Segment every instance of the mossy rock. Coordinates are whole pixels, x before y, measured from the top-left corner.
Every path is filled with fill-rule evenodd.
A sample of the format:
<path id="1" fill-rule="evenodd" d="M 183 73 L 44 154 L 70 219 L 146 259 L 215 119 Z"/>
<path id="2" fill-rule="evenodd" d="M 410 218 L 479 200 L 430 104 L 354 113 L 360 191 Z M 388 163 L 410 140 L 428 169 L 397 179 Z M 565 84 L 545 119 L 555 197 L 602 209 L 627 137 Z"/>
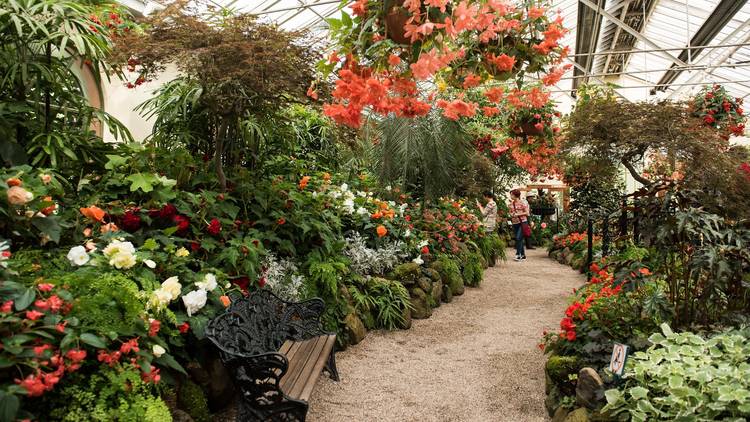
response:
<path id="1" fill-rule="evenodd" d="M 415 287 L 410 290 L 410 299 L 412 307 L 412 317 L 415 319 L 422 319 L 429 318 L 432 314 L 432 307 L 430 304 L 432 297 L 416 286 Z"/>
<path id="2" fill-rule="evenodd" d="M 345 317 L 344 322 L 345 331 L 352 345 L 357 344 L 363 340 L 366 336 L 367 330 L 365 326 L 358 316 L 354 313 L 350 313 Z"/>
<path id="3" fill-rule="evenodd" d="M 424 275 L 428 277 L 434 282 L 438 282 L 442 281 L 441 275 L 436 269 L 430 268 L 423 268 L 422 270 Z"/>
<path id="4" fill-rule="evenodd" d="M 196 422 L 209 422 L 212 420 L 207 401 L 203 391 L 199 386 L 190 380 L 187 380 L 181 384 L 177 396 L 177 406 L 184 411 Z"/>
<path id="5" fill-rule="evenodd" d="M 440 281 L 433 283 L 431 294 L 434 305 L 434 307 L 438 307 L 441 305 L 443 296 L 443 286 L 442 281 Z"/>
<path id="6" fill-rule="evenodd" d="M 398 322 L 399 328 L 406 329 L 407 329 L 411 328 L 412 324 L 412 312 L 411 308 L 405 306 L 402 310 L 402 321 Z"/>
<path id="7" fill-rule="evenodd" d="M 448 303 L 452 302 L 453 296 L 452 290 L 451 290 L 450 286 L 442 284 L 442 288 L 443 292 L 443 296 L 442 298 L 443 302 Z"/>
<path id="8" fill-rule="evenodd" d="M 591 420 L 588 409 L 583 408 L 578 408 L 569 413 L 563 422 L 590 422 Z"/>
<path id="9" fill-rule="evenodd" d="M 376 328 L 376 323 L 375 318 L 371 311 L 369 311 L 359 314 L 359 316 L 362 322 L 367 330 L 372 330 Z"/>
<path id="10" fill-rule="evenodd" d="M 430 266 L 437 271 L 441 276 L 443 284 L 449 286 L 453 296 L 462 295 L 465 289 L 463 280 L 458 263 L 450 257 L 444 255 L 438 258 L 439 259 Z"/>
<path id="11" fill-rule="evenodd" d="M 421 267 L 417 264 L 412 262 L 401 264 L 396 267 L 391 274 L 389 278 L 399 281 L 406 286 L 414 284 L 422 275 Z"/>
<path id="12" fill-rule="evenodd" d="M 432 289 L 432 284 L 433 286 L 432 280 L 428 277 L 420 277 L 417 282 L 417 286 L 421 289 L 426 292 L 430 292 Z"/>

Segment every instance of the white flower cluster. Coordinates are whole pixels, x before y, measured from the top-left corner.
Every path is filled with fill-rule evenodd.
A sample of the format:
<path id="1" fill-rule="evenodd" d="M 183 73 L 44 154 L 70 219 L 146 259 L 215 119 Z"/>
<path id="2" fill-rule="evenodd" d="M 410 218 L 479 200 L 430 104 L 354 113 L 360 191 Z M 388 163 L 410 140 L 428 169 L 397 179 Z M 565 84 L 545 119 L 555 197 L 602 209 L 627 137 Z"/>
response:
<path id="1" fill-rule="evenodd" d="M 178 276 L 168 277 L 162 284 L 160 288 L 152 292 L 149 302 L 149 307 L 152 309 L 159 309 L 165 307 L 173 300 L 177 299 L 181 293 L 182 286 L 179 282 Z"/>
<path id="2" fill-rule="evenodd" d="M 300 299 L 300 291 L 304 281 L 304 277 L 298 274 L 298 266 L 291 260 L 276 257 L 273 253 L 269 253 L 264 259 L 262 265 L 264 270 L 261 275 L 265 280 L 265 286 L 282 299 L 290 301 L 295 301 Z"/>
<path id="3" fill-rule="evenodd" d="M 133 267 L 136 263 L 135 248 L 131 242 L 129 242 L 118 240 L 114 240 L 101 251 L 105 257 L 109 258 L 109 264 L 118 269 L 128 269 Z"/>
<path id="4" fill-rule="evenodd" d="M 386 243 L 380 248 L 376 249 L 368 248 L 364 239 L 356 232 L 346 239 L 346 246 L 343 252 L 351 261 L 350 269 L 354 272 L 361 275 L 376 275 L 383 274 L 389 271 L 401 262 L 408 255 L 404 251 L 404 246 L 403 242 Z"/>

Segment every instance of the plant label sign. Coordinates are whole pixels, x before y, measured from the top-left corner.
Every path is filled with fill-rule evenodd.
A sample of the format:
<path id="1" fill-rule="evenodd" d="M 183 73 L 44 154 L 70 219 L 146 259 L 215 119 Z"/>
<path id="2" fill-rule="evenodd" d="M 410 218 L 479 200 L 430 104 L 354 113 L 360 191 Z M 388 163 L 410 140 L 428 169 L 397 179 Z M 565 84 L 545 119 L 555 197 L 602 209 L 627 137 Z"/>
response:
<path id="1" fill-rule="evenodd" d="M 623 373 L 627 357 L 629 347 L 626 345 L 615 343 L 613 349 L 613 351 L 609 367 L 610 371 L 618 377 L 621 377 Z"/>

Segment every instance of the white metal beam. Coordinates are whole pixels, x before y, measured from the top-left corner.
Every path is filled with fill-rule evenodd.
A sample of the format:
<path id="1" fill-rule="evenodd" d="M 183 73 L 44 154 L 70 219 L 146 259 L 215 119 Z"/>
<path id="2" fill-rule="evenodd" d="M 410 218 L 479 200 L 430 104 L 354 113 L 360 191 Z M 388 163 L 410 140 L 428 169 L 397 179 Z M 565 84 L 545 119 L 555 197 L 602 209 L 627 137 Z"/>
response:
<path id="1" fill-rule="evenodd" d="M 658 50 L 656 53 L 676 64 L 686 66 L 686 63 L 668 52 L 663 50 L 661 46 L 660 46 L 638 31 L 634 29 L 615 16 L 603 9 L 599 7 L 594 3 L 589 0 L 579 0 L 579 2 L 601 14 L 609 20 L 617 25 L 627 32 L 653 49 Z"/>

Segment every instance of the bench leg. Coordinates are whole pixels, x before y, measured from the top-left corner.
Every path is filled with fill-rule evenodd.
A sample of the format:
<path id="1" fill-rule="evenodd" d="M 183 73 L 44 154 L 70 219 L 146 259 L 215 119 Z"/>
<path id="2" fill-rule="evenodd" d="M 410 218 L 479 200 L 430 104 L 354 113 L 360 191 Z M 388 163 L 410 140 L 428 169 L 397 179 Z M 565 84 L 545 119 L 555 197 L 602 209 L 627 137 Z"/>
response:
<path id="1" fill-rule="evenodd" d="M 339 375 L 337 369 L 335 359 L 335 347 L 330 353 L 327 362 L 324 369 L 328 372 L 330 377 L 335 381 L 340 381 Z"/>

